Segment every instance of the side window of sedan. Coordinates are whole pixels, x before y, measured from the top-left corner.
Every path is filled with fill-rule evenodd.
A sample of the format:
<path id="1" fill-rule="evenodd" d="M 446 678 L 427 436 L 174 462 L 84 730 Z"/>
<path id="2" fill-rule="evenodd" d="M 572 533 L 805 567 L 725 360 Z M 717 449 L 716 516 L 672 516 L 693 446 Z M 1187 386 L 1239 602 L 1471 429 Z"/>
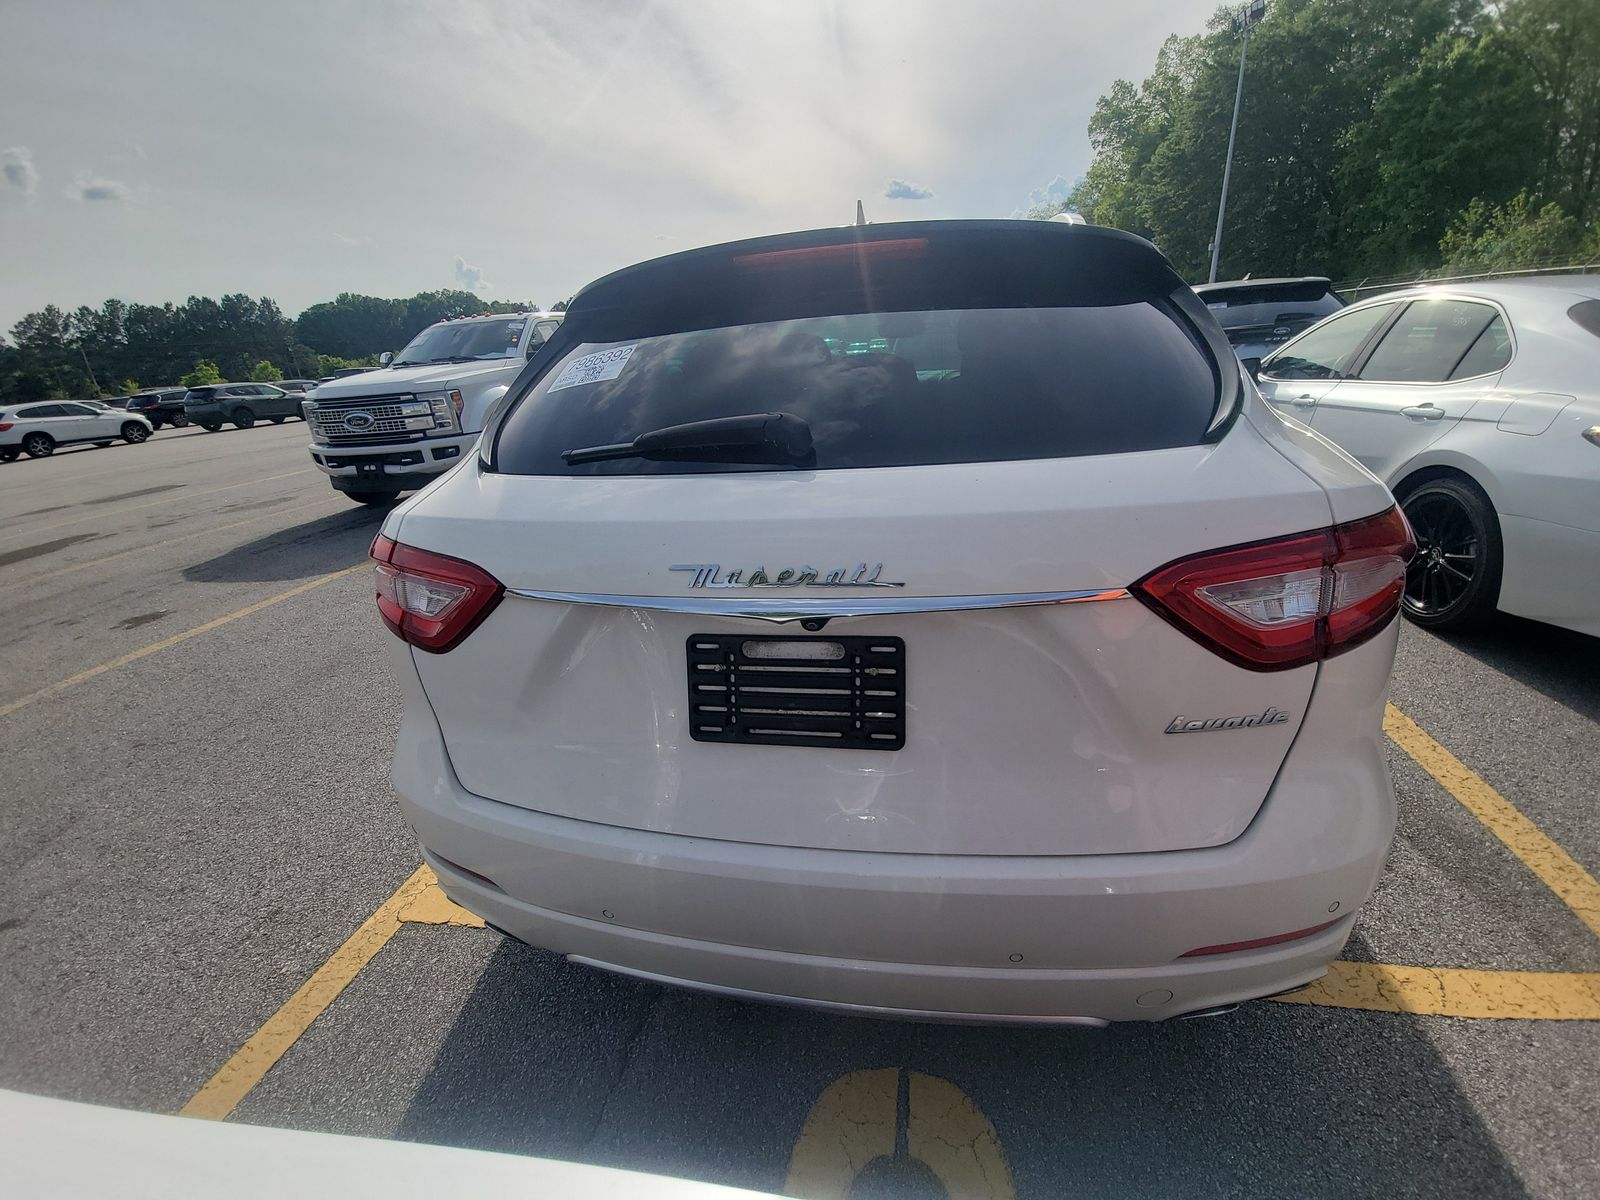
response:
<path id="1" fill-rule="evenodd" d="M 1490 305 L 1459 299 L 1419 300 L 1410 304 L 1377 344 L 1360 372 L 1361 380 L 1404 383 L 1438 383 L 1458 376 L 1456 371 L 1499 315 Z"/>
<path id="2" fill-rule="evenodd" d="M 1262 365 L 1262 376 L 1274 379 L 1334 379 L 1342 377 L 1341 369 L 1377 327 L 1393 312 L 1395 305 L 1388 303 L 1341 313 L 1301 336 Z"/>

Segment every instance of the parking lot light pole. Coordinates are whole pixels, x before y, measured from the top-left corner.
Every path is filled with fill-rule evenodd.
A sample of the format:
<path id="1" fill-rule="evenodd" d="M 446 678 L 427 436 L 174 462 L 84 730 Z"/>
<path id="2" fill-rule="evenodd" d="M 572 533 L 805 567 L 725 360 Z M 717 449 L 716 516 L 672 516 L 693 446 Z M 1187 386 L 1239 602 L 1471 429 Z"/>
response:
<path id="1" fill-rule="evenodd" d="M 1264 16 L 1267 0 L 1250 0 L 1241 19 L 1243 36 L 1238 76 L 1217 218 L 1213 241 L 1208 282 L 1217 282 L 1224 221 L 1235 141 L 1241 105 L 1249 34 L 1252 27 Z"/>

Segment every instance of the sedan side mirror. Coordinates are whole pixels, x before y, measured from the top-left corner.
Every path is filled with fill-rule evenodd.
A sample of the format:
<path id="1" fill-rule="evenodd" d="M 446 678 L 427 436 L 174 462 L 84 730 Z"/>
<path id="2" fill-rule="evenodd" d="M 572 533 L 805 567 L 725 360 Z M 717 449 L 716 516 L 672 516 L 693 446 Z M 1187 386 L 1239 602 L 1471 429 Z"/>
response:
<path id="1" fill-rule="evenodd" d="M 386 351 L 380 354 L 378 361 L 380 366 L 387 367 L 392 361 L 394 356 L 392 352 Z"/>

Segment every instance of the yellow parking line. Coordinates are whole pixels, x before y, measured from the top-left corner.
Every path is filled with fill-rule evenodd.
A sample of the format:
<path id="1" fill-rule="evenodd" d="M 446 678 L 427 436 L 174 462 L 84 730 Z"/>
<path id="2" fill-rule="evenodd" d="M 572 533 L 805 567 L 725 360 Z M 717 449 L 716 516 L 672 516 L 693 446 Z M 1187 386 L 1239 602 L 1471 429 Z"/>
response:
<path id="1" fill-rule="evenodd" d="M 1476 1018 L 1600 1021 L 1600 973 L 1538 972 L 1436 968 L 1361 962 L 1337 961 L 1331 964 L 1328 974 L 1303 991 L 1276 998 L 1282 1002 L 1400 1013 Z"/>
<path id="2" fill-rule="evenodd" d="M 1510 849 L 1596 936 L 1600 938 L 1600 883 L 1522 813 L 1392 703 L 1385 709 L 1384 728 L 1389 737 Z"/>
<path id="3" fill-rule="evenodd" d="M 226 1117 L 400 928 L 400 912 L 433 881 L 433 873 L 421 865 L 287 1001 L 256 1031 L 181 1109 L 179 1114 L 218 1121 Z"/>
<path id="4" fill-rule="evenodd" d="M 1 718 L 112 670 L 172 647 L 224 625 L 285 601 L 331 581 L 368 567 L 366 561 L 312 579 L 295 587 L 149 645 L 61 680 L 0 706 Z"/>
<path id="5" fill-rule="evenodd" d="M 324 504 L 328 498 L 323 498 L 288 507 L 266 510 L 248 518 L 174 537 L 166 537 L 150 545 L 137 547 L 28 577 L 0 581 L 0 587 L 35 584 L 137 554 L 198 538 Z"/>

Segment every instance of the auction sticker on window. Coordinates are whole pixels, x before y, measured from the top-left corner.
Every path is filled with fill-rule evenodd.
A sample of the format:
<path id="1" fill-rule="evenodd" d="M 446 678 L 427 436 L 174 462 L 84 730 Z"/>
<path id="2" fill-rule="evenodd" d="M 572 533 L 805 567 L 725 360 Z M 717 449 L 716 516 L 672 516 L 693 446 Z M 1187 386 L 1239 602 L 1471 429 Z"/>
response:
<path id="1" fill-rule="evenodd" d="M 629 344 L 583 355 L 568 362 L 546 390 L 552 392 L 570 387 L 588 385 L 615 379 L 620 375 L 638 344 Z"/>

